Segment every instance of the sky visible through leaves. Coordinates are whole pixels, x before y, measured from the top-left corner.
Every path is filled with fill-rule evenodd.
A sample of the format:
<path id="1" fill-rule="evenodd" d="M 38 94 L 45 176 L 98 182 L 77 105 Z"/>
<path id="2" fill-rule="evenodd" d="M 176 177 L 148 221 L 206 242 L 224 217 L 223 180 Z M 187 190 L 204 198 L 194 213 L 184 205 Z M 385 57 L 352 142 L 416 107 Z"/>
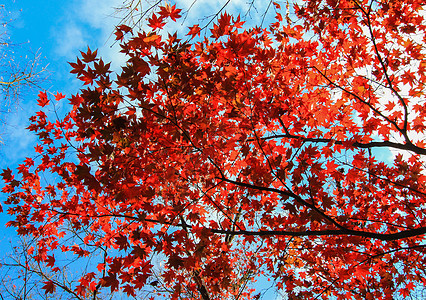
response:
<path id="1" fill-rule="evenodd" d="M 52 98 L 58 93 L 62 93 L 67 97 L 77 92 L 83 84 L 75 79 L 75 75 L 69 73 L 71 68 L 67 62 L 74 62 L 80 51 L 88 51 L 96 49 L 105 62 L 111 62 L 112 68 L 118 70 L 125 64 L 125 60 L 118 52 L 118 43 L 114 42 L 114 26 L 119 24 L 122 16 L 113 8 L 121 5 L 122 1 L 79 1 L 47 1 L 39 3 L 32 1 L 23 1 L 9 2 L 6 7 L 14 21 L 9 32 L 12 41 L 18 45 L 15 56 L 25 55 L 25 51 L 41 53 L 41 65 L 48 65 L 48 80 L 42 83 L 42 91 L 35 90 L 24 94 L 17 108 L 8 115 L 8 121 L 4 126 L 2 140 L 3 144 L 0 148 L 0 163 L 2 168 L 16 168 L 18 163 L 22 162 L 27 156 L 35 158 L 33 148 L 37 141 L 34 135 L 25 129 L 29 124 L 28 119 L 37 109 L 37 94 L 41 101 L 47 97 Z M 183 8 L 184 18 L 167 28 L 170 32 L 176 31 L 183 36 L 187 31 L 187 27 L 196 24 L 208 24 L 210 16 L 219 11 L 226 1 L 218 3 L 198 0 L 193 7 L 193 1 L 180 1 L 177 6 Z M 262 24 L 264 11 L 268 5 L 250 8 L 244 0 L 230 1 L 226 10 L 232 14 L 240 13 L 249 26 Z M 0 241 L 3 249 L 10 249 L 9 245 L 14 243 L 16 236 L 12 229 L 4 229 Z M 62 115 L 68 109 L 64 102 L 49 107 L 48 116 L 54 119 L 58 115 Z M 386 150 L 373 150 L 376 157 L 380 157 L 385 162 L 393 158 L 393 154 Z M 0 223 L 2 227 L 9 217 L 3 212 L 0 216 Z M 259 289 L 267 286 L 266 281 L 264 287 L 262 279 L 259 284 Z M 46 184 L 53 178 L 44 178 Z M 264 23 L 268 24 L 268 14 Z"/>

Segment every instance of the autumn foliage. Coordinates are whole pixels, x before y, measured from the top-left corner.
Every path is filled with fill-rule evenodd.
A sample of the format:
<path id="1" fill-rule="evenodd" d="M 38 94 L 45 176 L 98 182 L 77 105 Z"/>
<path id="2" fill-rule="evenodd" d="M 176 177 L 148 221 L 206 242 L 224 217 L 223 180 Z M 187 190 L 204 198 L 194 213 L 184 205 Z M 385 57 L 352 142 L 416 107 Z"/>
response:
<path id="1" fill-rule="evenodd" d="M 426 181 L 424 163 L 426 147 L 423 141 L 426 127 L 425 85 L 426 57 L 425 12 L 419 0 L 374 1 L 370 0 L 309 0 L 282 9 L 275 2 L 276 20 L 266 28 L 248 28 L 240 18 L 223 13 L 208 32 L 195 24 L 184 38 L 162 32 L 164 25 L 179 18 L 179 10 L 169 4 L 159 8 L 148 20 L 149 30 L 137 33 L 125 25 L 118 26 L 116 34 L 128 62 L 119 73 L 110 72 L 110 66 L 89 49 L 71 64 L 72 72 L 87 86 L 68 99 L 72 107 L 64 119 L 50 119 L 42 109 L 32 117 L 29 129 L 38 135 L 37 156 L 25 160 L 16 174 L 8 169 L 3 171 L 8 211 L 15 218 L 8 225 L 16 227 L 19 234 L 36 237 L 38 241 L 31 254 L 54 271 L 60 268 L 55 259 L 64 253 L 82 258 L 100 254 L 72 288 L 82 299 L 104 288 L 133 295 L 148 288 L 153 298 L 161 294 L 174 299 L 257 299 L 261 290 L 251 281 L 266 277 L 291 299 L 329 298 L 333 295 L 340 299 L 392 299 L 396 296 L 407 296 L 415 288 L 425 285 Z M 40 93 L 40 107 L 49 103 L 45 93 Z M 45 292 L 53 292 L 56 286 L 47 280 Z"/>

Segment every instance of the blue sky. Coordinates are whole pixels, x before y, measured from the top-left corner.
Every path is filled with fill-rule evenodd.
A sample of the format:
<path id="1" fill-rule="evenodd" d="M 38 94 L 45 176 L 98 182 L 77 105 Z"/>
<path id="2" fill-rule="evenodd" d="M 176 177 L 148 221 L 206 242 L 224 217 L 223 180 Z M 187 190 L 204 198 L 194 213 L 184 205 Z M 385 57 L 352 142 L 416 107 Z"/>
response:
<path id="1" fill-rule="evenodd" d="M 80 50 L 84 50 L 89 46 L 93 48 L 102 48 L 107 58 L 112 57 L 114 49 L 109 47 L 113 41 L 109 38 L 117 21 L 112 15 L 115 11 L 111 8 L 115 5 L 112 1 L 26 1 L 8 1 L 5 6 L 6 11 L 10 12 L 9 16 L 13 19 L 10 24 L 8 33 L 11 42 L 15 44 L 15 60 L 20 61 L 26 54 L 31 58 L 34 53 L 40 53 L 40 66 L 47 66 L 47 71 L 43 74 L 49 77 L 40 84 L 41 88 L 53 93 L 60 92 L 67 95 L 77 92 L 81 84 L 73 75 L 69 73 L 70 67 L 66 61 L 74 61 Z M 38 89 L 25 91 L 22 95 L 18 107 L 13 109 L 7 116 L 3 116 L 6 120 L 0 151 L 0 168 L 13 167 L 20 163 L 26 156 L 33 157 L 33 147 L 37 141 L 35 137 L 25 129 L 28 125 L 28 119 L 38 108 L 36 104 Z M 2 229 L 0 239 L 2 247 L 15 237 L 13 229 Z M 7 215 L 3 212 L 0 217 L 1 227 L 7 219 Z M 5 195 L 2 194 L 0 200 L 4 201 Z"/>
<path id="2" fill-rule="evenodd" d="M 17 1 L 6 6 L 6 10 L 10 11 L 13 19 L 9 33 L 11 41 L 19 45 L 15 49 L 23 53 L 23 55 L 39 52 L 41 56 L 40 64 L 47 67 L 47 80 L 41 83 L 41 87 L 53 93 L 59 91 L 68 95 L 77 91 L 81 84 L 69 73 L 70 67 L 66 61 L 74 61 L 80 50 L 84 50 L 88 45 L 92 48 L 104 47 L 107 51 L 111 49 L 106 45 L 113 42 L 107 39 L 113 30 L 115 19 L 107 16 L 112 14 L 113 10 L 108 5 L 110 1 L 99 1 L 100 9 L 89 18 L 89 12 L 94 9 L 88 5 L 91 1 L 26 1 Z M 15 163 L 24 157 L 24 153 L 35 140 L 23 129 L 29 115 L 37 109 L 35 98 L 39 91 L 35 90 L 24 94 L 18 109 L 13 111 L 8 117 L 4 146 L 1 150 L 1 164 L 7 163 Z M 104 51 L 107 56 L 112 55 Z M 20 60 L 18 53 L 16 59 Z"/>

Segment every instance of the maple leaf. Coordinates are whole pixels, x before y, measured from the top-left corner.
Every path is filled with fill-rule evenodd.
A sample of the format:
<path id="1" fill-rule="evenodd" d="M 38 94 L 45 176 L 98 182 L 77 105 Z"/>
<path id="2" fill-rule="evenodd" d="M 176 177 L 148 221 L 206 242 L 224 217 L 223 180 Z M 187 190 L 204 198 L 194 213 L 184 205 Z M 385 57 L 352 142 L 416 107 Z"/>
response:
<path id="1" fill-rule="evenodd" d="M 191 27 L 188 28 L 190 29 L 187 35 L 189 35 L 193 38 L 198 35 L 199 37 L 200 35 L 201 29 L 198 24 L 195 25 Z"/>
<path id="2" fill-rule="evenodd" d="M 49 104 L 49 100 L 46 93 L 44 92 L 40 92 L 38 95 L 38 97 L 37 104 L 42 107 L 43 107 Z"/>
<path id="3" fill-rule="evenodd" d="M 88 47 L 86 52 L 80 51 L 81 54 L 83 59 L 82 60 L 83 62 L 88 63 L 92 62 L 93 61 L 98 60 L 97 57 L 97 50 L 96 50 L 92 52 L 90 48 Z"/>
<path id="4" fill-rule="evenodd" d="M 125 250 L 130 246 L 128 240 L 126 236 L 122 235 L 118 236 L 120 237 L 116 237 L 116 243 L 119 247 L 119 250 Z"/>
<path id="5" fill-rule="evenodd" d="M 79 78 L 79 79 L 83 81 L 85 85 L 88 84 L 93 84 L 94 79 L 96 78 L 96 74 L 90 69 L 87 71 L 83 71 Z"/>
<path id="6" fill-rule="evenodd" d="M 112 292 L 118 289 L 119 285 L 119 282 L 116 277 L 116 274 L 112 273 L 111 275 L 111 273 L 107 275 L 109 276 L 104 276 L 102 279 L 103 286 L 106 287 L 110 287 L 111 292 Z"/>
<path id="7" fill-rule="evenodd" d="M 40 153 L 40 154 L 43 153 L 43 147 L 40 145 L 36 145 L 35 148 L 35 152 Z"/>
<path id="8" fill-rule="evenodd" d="M 77 294 L 84 297 L 86 295 L 87 291 L 87 287 L 82 284 L 78 284 L 76 288 Z"/>
<path id="9" fill-rule="evenodd" d="M 132 28 L 129 26 L 124 24 L 120 24 L 122 25 L 117 26 L 116 29 L 125 33 L 128 33 L 132 32 Z"/>
<path id="10" fill-rule="evenodd" d="M 59 101 L 64 98 L 66 98 L 64 97 L 66 96 L 61 93 L 57 93 L 55 96 L 55 100 L 58 101 Z"/>
<path id="11" fill-rule="evenodd" d="M 55 260 L 54 256 L 48 256 L 47 261 L 47 266 L 54 267 L 55 264 Z"/>
<path id="12" fill-rule="evenodd" d="M 409 296 L 410 294 L 410 290 L 406 288 L 402 288 L 399 290 L 399 294 L 405 298 Z"/>
<path id="13" fill-rule="evenodd" d="M 154 13 L 148 20 L 148 26 L 152 28 L 154 30 L 158 29 L 162 29 L 166 23 L 163 17 L 157 17 Z"/>
<path id="14" fill-rule="evenodd" d="M 78 75 L 82 74 L 82 73 L 86 66 L 78 57 L 76 63 L 73 63 L 69 62 L 70 66 L 73 68 L 70 72 Z"/>
<path id="15" fill-rule="evenodd" d="M 45 281 L 43 287 L 41 288 L 45 290 L 45 294 L 54 293 L 56 289 L 56 286 L 53 281 Z"/>
<path id="16" fill-rule="evenodd" d="M 161 37 L 155 34 L 149 34 L 145 39 L 144 37 L 144 42 L 149 43 L 151 43 L 160 39 L 161 39 Z"/>
<path id="17" fill-rule="evenodd" d="M 83 98 L 77 95 L 73 95 L 69 100 L 70 100 L 70 102 L 73 106 L 77 106 L 81 104 L 84 100 Z"/>
<path id="18" fill-rule="evenodd" d="M 129 296 L 137 297 L 136 296 L 136 295 L 134 287 L 132 285 L 126 284 L 128 285 L 123 286 L 123 292 L 124 292 Z"/>
<path id="19" fill-rule="evenodd" d="M 94 65 L 95 69 L 98 75 L 99 74 L 106 74 L 112 72 L 109 70 L 110 68 L 111 63 L 105 64 L 101 58 L 99 61 L 100 62 L 95 62 Z"/>
<path id="20" fill-rule="evenodd" d="M 413 291 L 415 287 L 414 283 L 411 281 L 407 284 L 406 284 L 405 288 L 410 291 Z"/>
<path id="21" fill-rule="evenodd" d="M 171 6 L 167 4 L 164 6 L 159 7 L 160 9 L 159 13 L 163 19 L 168 17 L 175 21 L 182 16 L 179 14 L 181 11 L 181 9 L 177 9 L 176 6 L 176 4 L 172 6 Z"/>
<path id="22" fill-rule="evenodd" d="M 123 31 L 119 30 L 116 30 L 114 33 L 114 34 L 116 37 L 115 39 L 118 41 L 122 41 L 124 37 L 124 35 Z"/>
<path id="23" fill-rule="evenodd" d="M 150 68 L 148 63 L 143 60 L 138 60 L 133 62 L 133 67 L 135 71 L 139 72 L 143 76 L 149 73 L 150 72 Z"/>
<path id="24" fill-rule="evenodd" d="M 12 170 L 8 168 L 7 169 L 3 169 L 3 171 L 0 175 L 1 175 L 4 181 L 9 182 L 15 177 L 12 174 Z"/>

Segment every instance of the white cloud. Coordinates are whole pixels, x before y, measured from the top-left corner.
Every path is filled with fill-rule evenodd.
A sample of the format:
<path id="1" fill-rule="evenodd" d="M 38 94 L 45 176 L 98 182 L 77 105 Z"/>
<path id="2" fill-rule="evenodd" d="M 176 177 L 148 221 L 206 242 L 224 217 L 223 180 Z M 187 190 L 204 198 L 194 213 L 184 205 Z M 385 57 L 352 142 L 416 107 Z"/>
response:
<path id="1" fill-rule="evenodd" d="M 76 0 L 69 3 L 67 9 L 64 13 L 58 26 L 53 29 L 53 35 L 57 45 L 55 51 L 57 55 L 61 56 L 70 61 L 74 61 L 79 54 L 79 51 L 85 51 L 89 45 L 92 50 L 99 49 L 98 53 L 103 57 L 105 61 L 113 61 L 113 66 L 120 66 L 123 62 L 122 55 L 120 55 L 118 45 L 113 45 L 114 41 L 113 34 L 115 26 L 120 21 L 114 15 L 115 11 L 115 7 L 119 6 L 121 1 L 115 0 L 98 1 L 94 0 Z"/>
<path id="2" fill-rule="evenodd" d="M 26 104 L 31 107 L 25 107 L 25 110 L 21 109 L 18 112 L 9 114 L 6 124 L 4 124 L 5 128 L 5 133 L 1 137 L 1 142 L 5 144 L 0 146 L 0 162 L 3 166 L 7 165 L 11 165 L 21 161 L 23 157 L 32 156 L 33 154 L 32 146 L 35 145 L 36 136 L 25 128 L 29 125 L 28 118 L 28 113 L 35 110 L 34 105 L 30 104 Z"/>
<path id="3" fill-rule="evenodd" d="M 122 1 L 112 0 L 96 1 L 98 0 L 87 0 L 85 1 L 76 1 L 76 12 L 83 21 L 88 23 L 91 26 L 95 28 L 101 29 L 103 33 L 109 35 L 119 19 L 119 18 L 115 13 L 115 8 L 120 6 Z"/>
<path id="4" fill-rule="evenodd" d="M 54 33 L 56 44 L 57 45 L 55 51 L 57 55 L 62 56 L 66 58 L 75 57 L 79 50 L 83 49 L 87 44 L 86 40 L 83 35 L 81 28 L 73 22 L 68 22 L 66 26 L 60 29 Z"/>

